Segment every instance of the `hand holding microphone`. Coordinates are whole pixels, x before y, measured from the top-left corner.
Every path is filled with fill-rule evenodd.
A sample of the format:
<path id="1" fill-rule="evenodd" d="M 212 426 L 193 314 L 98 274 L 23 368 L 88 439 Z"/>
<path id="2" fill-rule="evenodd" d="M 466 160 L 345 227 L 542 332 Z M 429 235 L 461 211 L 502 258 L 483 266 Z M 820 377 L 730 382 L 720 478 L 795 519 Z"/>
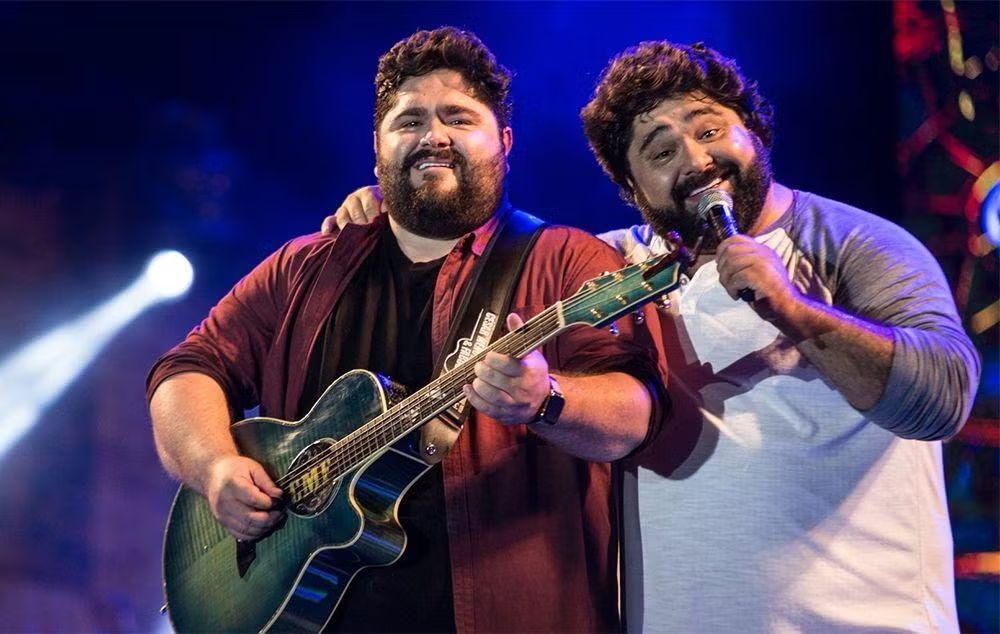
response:
<path id="1" fill-rule="evenodd" d="M 713 232 L 720 242 L 739 233 L 732 211 L 733 207 L 732 197 L 725 190 L 712 188 L 705 191 L 699 197 L 697 208 L 698 216 Z M 747 288 L 741 288 L 738 292 L 738 298 L 750 303 L 756 299 L 753 289 Z"/>

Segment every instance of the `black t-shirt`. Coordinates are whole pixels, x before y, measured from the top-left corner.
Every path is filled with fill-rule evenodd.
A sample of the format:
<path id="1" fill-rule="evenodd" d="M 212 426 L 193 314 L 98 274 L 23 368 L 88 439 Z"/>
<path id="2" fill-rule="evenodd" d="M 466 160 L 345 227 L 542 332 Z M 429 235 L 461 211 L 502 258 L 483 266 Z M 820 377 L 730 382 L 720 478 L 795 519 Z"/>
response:
<path id="1" fill-rule="evenodd" d="M 443 260 L 414 264 L 402 253 L 391 230 L 384 231 L 374 249 L 354 275 L 330 315 L 310 357 L 299 414 L 304 415 L 335 378 L 353 369 L 365 369 L 391 377 L 413 391 L 429 383 L 433 369 L 431 346 L 432 299 L 435 282 Z M 326 631 L 353 632 L 451 632 L 455 631 L 441 466 L 436 466 L 422 476 L 406 494 L 399 508 L 399 517 L 409 539 L 402 558 L 391 566 L 365 569 L 355 576 Z"/>

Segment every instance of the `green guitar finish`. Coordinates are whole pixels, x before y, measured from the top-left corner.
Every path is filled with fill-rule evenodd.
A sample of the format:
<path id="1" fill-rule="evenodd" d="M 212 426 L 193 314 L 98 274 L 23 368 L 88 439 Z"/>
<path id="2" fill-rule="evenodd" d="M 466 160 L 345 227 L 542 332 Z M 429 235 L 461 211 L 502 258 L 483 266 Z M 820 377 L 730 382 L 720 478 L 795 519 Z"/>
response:
<path id="1" fill-rule="evenodd" d="M 325 625 L 354 575 L 363 567 L 391 565 L 402 553 L 407 539 L 395 513 L 403 493 L 429 466 L 417 457 L 415 443 L 405 438 L 335 482 L 333 499 L 306 518 L 290 511 L 284 524 L 274 533 L 254 543 L 254 558 L 241 577 L 237 562 L 237 543 L 213 517 L 205 498 L 184 486 L 179 490 L 171 510 L 164 545 L 164 575 L 167 603 L 172 624 L 179 631 L 318 631 Z M 353 371 L 334 381 L 303 420 L 293 423 L 263 417 L 244 420 L 233 425 L 233 432 L 242 453 L 260 462 L 272 476 L 286 474 L 296 457 L 311 445 L 325 439 L 337 441 L 385 411 L 389 404 L 385 387 L 377 376 L 365 371 Z"/>

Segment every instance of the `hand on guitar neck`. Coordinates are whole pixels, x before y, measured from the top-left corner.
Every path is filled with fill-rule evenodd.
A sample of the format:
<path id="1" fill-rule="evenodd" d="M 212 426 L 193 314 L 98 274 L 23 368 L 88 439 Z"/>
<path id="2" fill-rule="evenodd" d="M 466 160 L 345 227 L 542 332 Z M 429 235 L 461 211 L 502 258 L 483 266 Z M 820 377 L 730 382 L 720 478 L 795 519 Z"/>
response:
<path id="1" fill-rule="evenodd" d="M 519 359 L 496 352 L 490 352 L 474 366 L 475 380 L 463 387 L 463 393 L 475 409 L 506 425 L 522 424 L 531 422 L 550 390 L 549 365 L 539 349 L 534 349 Z M 517 314 L 511 313 L 507 318 L 506 324 L 509 332 L 518 329 L 524 322 Z"/>

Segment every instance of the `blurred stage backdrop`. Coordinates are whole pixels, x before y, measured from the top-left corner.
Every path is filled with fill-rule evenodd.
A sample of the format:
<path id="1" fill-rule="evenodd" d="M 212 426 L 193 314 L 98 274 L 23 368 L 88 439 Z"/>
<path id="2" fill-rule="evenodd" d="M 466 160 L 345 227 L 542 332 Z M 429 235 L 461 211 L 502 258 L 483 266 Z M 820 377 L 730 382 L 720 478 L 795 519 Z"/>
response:
<path id="1" fill-rule="evenodd" d="M 736 59 L 777 107 L 775 170 L 780 181 L 870 210 L 908 227 L 940 258 L 968 329 L 984 356 L 984 374 L 972 421 L 945 449 L 956 550 L 957 592 L 963 629 L 996 632 L 998 623 L 998 298 L 998 6 L 997 2 L 818 3 L 517 4 L 381 3 L 347 4 L 0 4 L 0 542 L 0 631 L 165 631 L 160 578 L 161 532 L 176 485 L 161 472 L 152 443 L 143 395 L 144 374 L 158 355 L 180 339 L 243 273 L 290 237 L 312 231 L 352 188 L 372 182 L 371 110 L 377 56 L 415 29 L 451 24 L 474 30 L 516 75 L 511 197 L 516 204 L 553 220 L 598 231 L 635 223 L 639 216 L 621 202 L 589 153 L 577 117 L 608 57 L 643 39 L 702 40 Z M 183 299 L 166 301 L 139 278 L 151 255 L 163 249 L 180 249 L 194 265 L 194 285 Z"/>

